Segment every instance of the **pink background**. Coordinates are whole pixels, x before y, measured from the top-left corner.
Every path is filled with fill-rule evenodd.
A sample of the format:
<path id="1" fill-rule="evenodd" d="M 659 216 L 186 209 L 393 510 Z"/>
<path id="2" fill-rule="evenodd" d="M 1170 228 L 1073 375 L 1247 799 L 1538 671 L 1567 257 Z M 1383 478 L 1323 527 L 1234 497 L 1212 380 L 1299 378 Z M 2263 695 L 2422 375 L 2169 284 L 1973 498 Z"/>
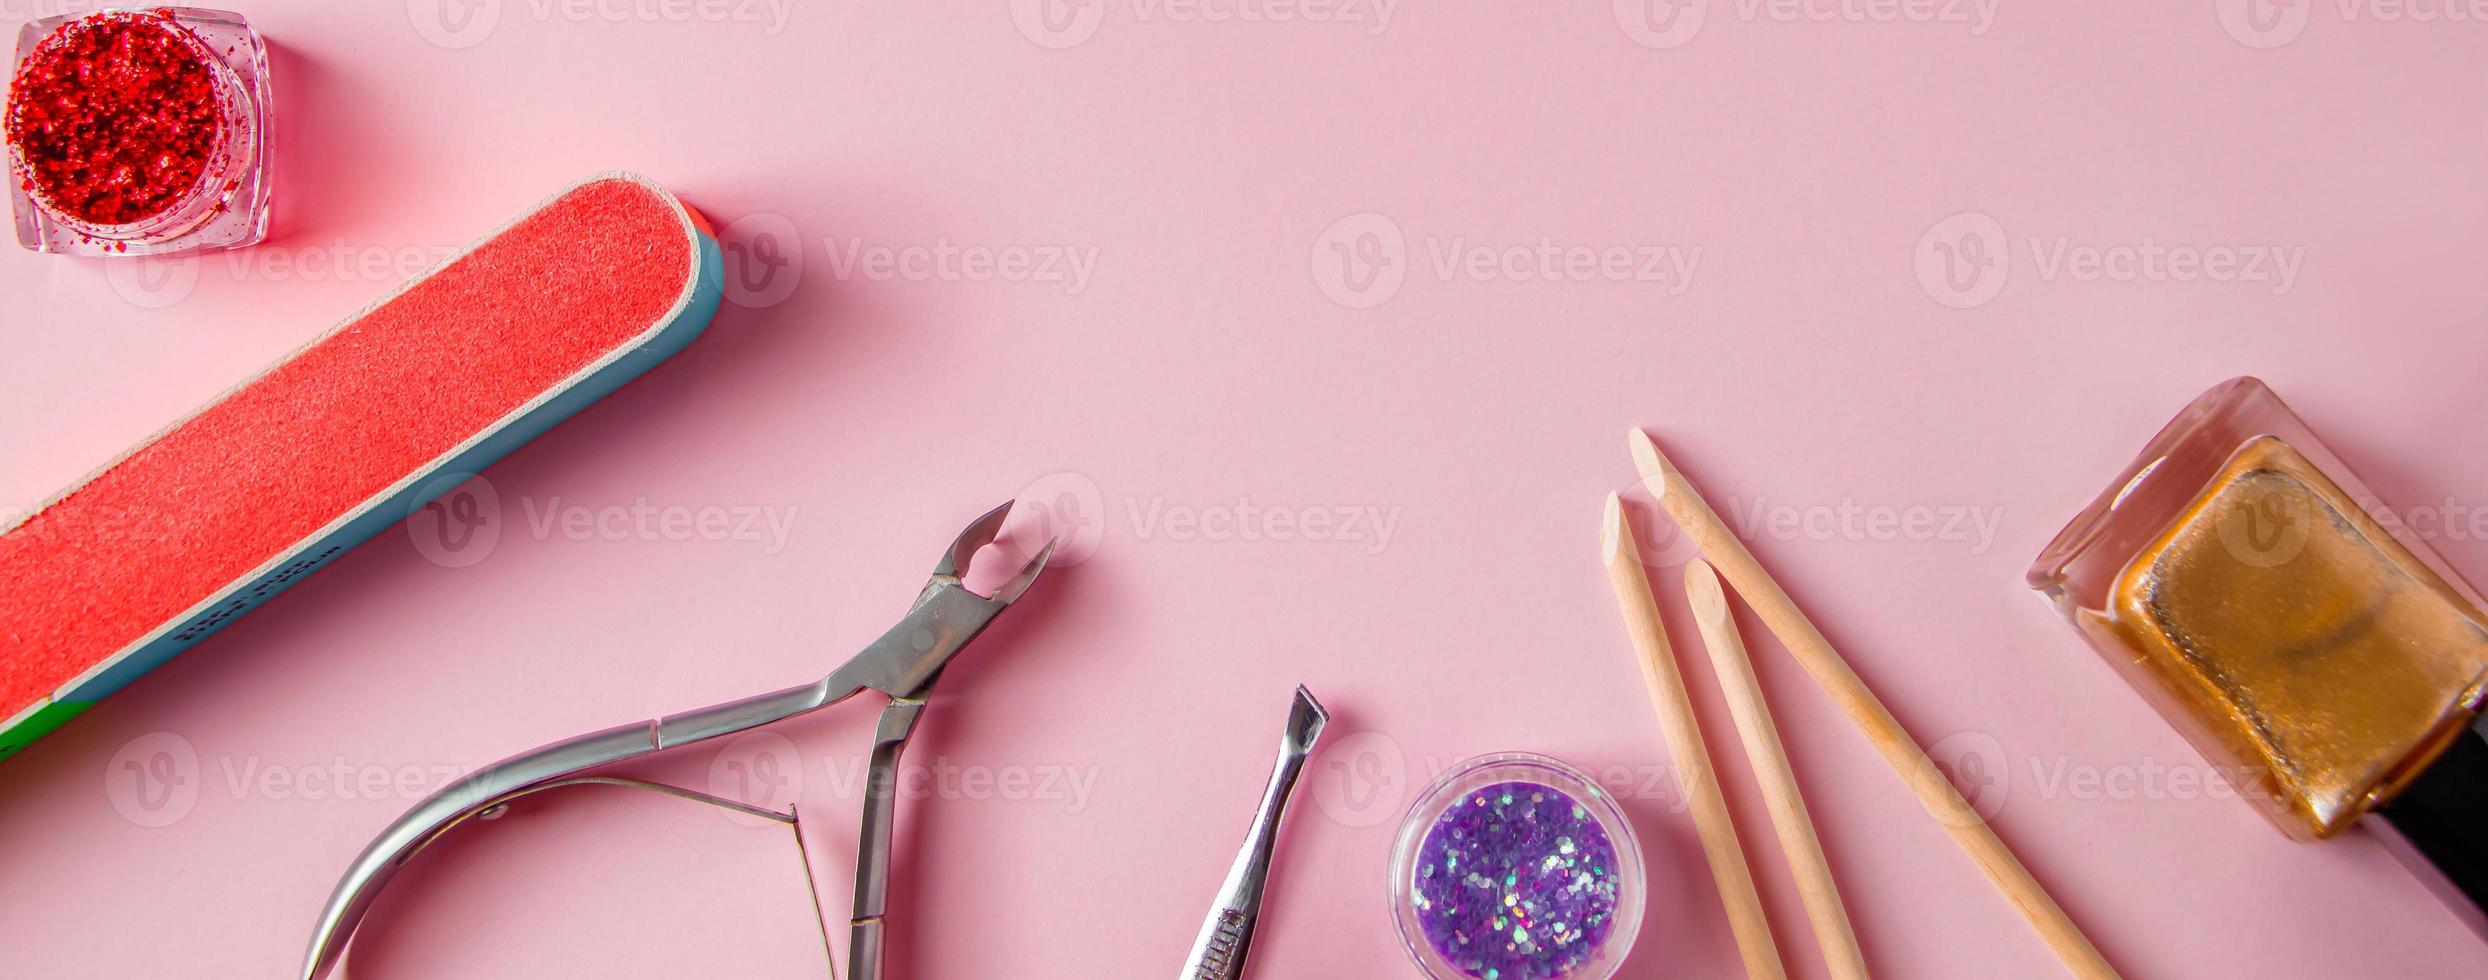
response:
<path id="1" fill-rule="evenodd" d="M 2366 836 L 2301 847 L 2201 784 L 2202 761 L 2019 583 L 2026 562 L 2164 420 L 2205 386 L 2242 372 L 2269 379 L 2388 500 L 2447 516 L 2434 544 L 2475 580 L 2488 578 L 2480 385 L 2488 112 L 2477 93 L 2488 26 L 2302 3 L 2260 22 L 2245 3 L 2006 4 L 1983 21 L 1879 20 L 1820 3 L 1788 20 L 1726 0 L 1667 32 L 1634 4 L 1401 4 L 1386 24 L 1222 19 L 1144 0 L 1079 7 L 930 3 L 759 5 L 491 3 L 410 3 L 239 3 L 276 46 L 281 170 L 275 238 L 253 251 L 158 267 L 0 251 L 0 505 L 29 506 L 350 313 L 411 271 L 590 171 L 630 167 L 675 188 L 733 232 L 747 282 L 689 351 L 488 472 L 490 547 L 449 551 L 436 524 L 388 532 L 0 768 L 0 971 L 13 976 L 263 977 L 291 972 L 335 875 L 375 831 L 447 775 L 555 737 L 816 678 L 901 612 L 947 536 L 986 505 L 1025 488 L 1083 531 L 1084 547 L 950 673 L 909 760 L 968 779 L 903 806 L 893 952 L 901 976 L 1166 976 L 1180 962 L 1239 839 L 1293 684 L 1309 683 L 1336 713 L 1329 745 L 1296 798 L 1257 955 L 1260 977 L 1411 975 L 1387 925 L 1384 862 L 1400 809 L 1438 768 L 1474 752 L 1533 748 L 1613 775 L 1648 852 L 1652 905 L 1626 977 L 1733 977 L 1735 954 L 1594 552 L 1600 496 L 1632 484 L 1621 432 L 1646 424 L 1720 507 L 1767 514 L 1753 545 L 1911 729 L 1966 774 L 2004 837 L 2129 977 L 2479 976 L 2488 951 Z M 482 833 L 401 881 L 355 972 L 372 977 L 822 975 L 799 872 L 785 835 L 659 800 L 583 792 Z M 1871 964 L 1887 977 L 2052 976 L 2044 949 L 1774 643 L 1754 650 Z M 686 753 L 680 779 L 803 800 L 812 857 L 840 922 L 852 851 L 853 771 L 873 711 L 854 704 L 771 737 Z M 1681 645 L 1792 972 L 1823 975 L 1706 666 Z M 2055 255 L 2153 242 L 2241 256 L 2268 245 L 2297 256 L 2288 282 L 2087 269 Z M 1459 254 L 1540 245 L 1702 250 L 1689 280 L 1569 266 L 1524 282 Z M 646 530 L 621 517 L 576 541 L 556 520 L 638 504 L 779 519 L 787 534 Z M 1035 264 L 873 267 L 848 255 L 932 258 L 945 244 Z M 1353 539 L 1306 533 L 1301 517 L 1376 513 Z M 2005 266 L 1947 280 L 1942 259 L 1981 246 Z M 1841 523 L 1844 505 L 1932 524 Z M 1094 257 L 1074 282 L 1052 254 Z"/>

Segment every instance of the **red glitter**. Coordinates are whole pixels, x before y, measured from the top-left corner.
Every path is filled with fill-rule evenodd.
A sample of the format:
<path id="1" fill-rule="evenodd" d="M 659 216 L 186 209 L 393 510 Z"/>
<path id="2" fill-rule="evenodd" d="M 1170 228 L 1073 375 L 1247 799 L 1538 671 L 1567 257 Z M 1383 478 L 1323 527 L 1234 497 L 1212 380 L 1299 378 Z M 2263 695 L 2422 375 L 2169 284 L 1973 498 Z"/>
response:
<path id="1" fill-rule="evenodd" d="M 127 225 L 165 212 L 193 187 L 217 150 L 224 122 L 208 52 L 194 35 L 167 17 L 154 12 L 104 12 L 70 21 L 38 43 L 15 73 L 7 108 L 6 133 L 23 187 L 53 211 L 92 225 Z"/>

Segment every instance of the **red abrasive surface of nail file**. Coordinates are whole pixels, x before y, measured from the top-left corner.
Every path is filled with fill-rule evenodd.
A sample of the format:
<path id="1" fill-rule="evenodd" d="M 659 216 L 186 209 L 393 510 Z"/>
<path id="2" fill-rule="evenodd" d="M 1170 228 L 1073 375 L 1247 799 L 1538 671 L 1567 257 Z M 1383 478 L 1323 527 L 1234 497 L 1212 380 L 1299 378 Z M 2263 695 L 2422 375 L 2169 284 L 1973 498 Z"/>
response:
<path id="1" fill-rule="evenodd" d="M 683 308 L 702 236 L 686 234 L 680 203 L 643 180 L 615 177 L 580 184 L 133 450 L 0 536 L 0 719 L 12 716 L 264 568 L 268 562 L 392 491 L 600 364 Z"/>

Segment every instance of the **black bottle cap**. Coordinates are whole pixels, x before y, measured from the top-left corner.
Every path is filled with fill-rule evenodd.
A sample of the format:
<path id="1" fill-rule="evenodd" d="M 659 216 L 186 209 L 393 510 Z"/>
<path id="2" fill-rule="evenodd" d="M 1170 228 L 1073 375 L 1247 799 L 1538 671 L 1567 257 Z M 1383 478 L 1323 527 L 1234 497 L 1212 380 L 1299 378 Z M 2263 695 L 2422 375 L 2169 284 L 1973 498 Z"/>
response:
<path id="1" fill-rule="evenodd" d="M 2408 849 L 2435 869 L 2453 894 L 2439 894 L 2451 905 L 2466 903 L 2470 908 L 2454 907 L 2476 929 L 2488 936 L 2488 737 L 2476 726 L 2467 730 L 2395 798 L 2373 811 L 2395 829 Z"/>

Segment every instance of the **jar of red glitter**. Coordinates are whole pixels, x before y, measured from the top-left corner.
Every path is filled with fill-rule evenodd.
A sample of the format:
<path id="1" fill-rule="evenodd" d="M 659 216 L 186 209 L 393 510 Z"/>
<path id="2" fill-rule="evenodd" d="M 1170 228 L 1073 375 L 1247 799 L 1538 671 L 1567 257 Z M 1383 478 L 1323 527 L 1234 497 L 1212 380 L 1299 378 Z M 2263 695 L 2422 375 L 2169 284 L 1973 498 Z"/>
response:
<path id="1" fill-rule="evenodd" d="M 34 21 L 20 32 L 1 132 L 6 136 L 13 213 L 19 242 L 32 250 L 82 255 L 160 255 L 252 245 L 266 237 L 269 192 L 269 98 L 265 48 L 257 35 L 238 14 L 197 8 L 153 7 L 106 10 Z"/>

